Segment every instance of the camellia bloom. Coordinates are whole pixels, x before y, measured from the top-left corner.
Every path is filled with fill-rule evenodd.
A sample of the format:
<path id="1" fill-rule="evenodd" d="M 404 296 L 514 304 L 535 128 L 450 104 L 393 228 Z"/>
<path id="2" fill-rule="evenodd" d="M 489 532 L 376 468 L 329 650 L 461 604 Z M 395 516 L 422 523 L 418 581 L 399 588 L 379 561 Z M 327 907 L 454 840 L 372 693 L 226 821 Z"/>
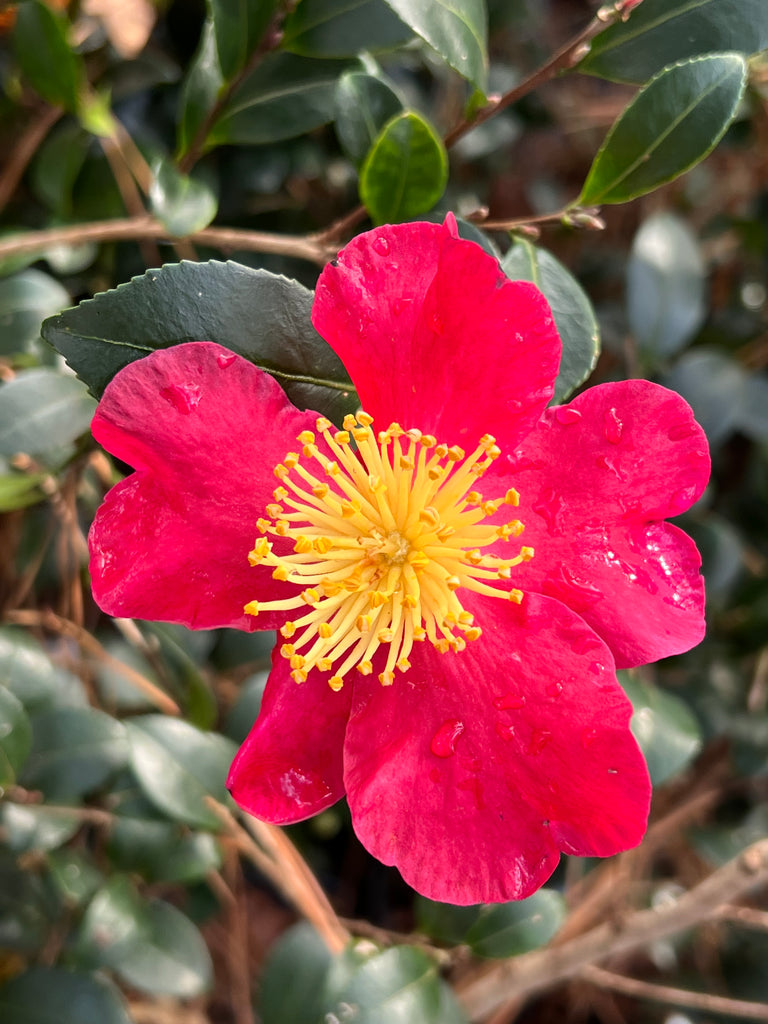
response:
<path id="1" fill-rule="evenodd" d="M 550 309 L 533 284 L 507 281 L 493 257 L 458 236 L 451 216 L 444 225 L 414 223 L 376 229 L 355 238 L 319 278 L 312 321 L 345 363 L 365 409 L 336 428 L 319 413 L 295 409 L 273 378 L 221 346 L 199 341 L 156 352 L 122 369 L 107 388 L 92 425 L 97 440 L 137 470 L 108 493 L 90 535 L 94 595 L 105 612 L 197 626 L 281 630 L 260 716 L 232 766 L 229 782 L 235 800 L 256 816 L 278 824 L 299 821 L 347 796 L 356 833 L 368 849 L 426 896 L 460 904 L 527 897 L 550 876 L 561 853 L 606 856 L 638 844 L 645 830 L 650 791 L 645 763 L 629 729 L 631 709 L 614 671 L 683 651 L 700 641 L 704 628 L 699 556 L 689 537 L 663 519 L 686 510 L 699 496 L 710 473 L 706 440 L 681 397 L 642 379 L 593 387 L 565 406 L 548 408 L 561 352 Z"/>

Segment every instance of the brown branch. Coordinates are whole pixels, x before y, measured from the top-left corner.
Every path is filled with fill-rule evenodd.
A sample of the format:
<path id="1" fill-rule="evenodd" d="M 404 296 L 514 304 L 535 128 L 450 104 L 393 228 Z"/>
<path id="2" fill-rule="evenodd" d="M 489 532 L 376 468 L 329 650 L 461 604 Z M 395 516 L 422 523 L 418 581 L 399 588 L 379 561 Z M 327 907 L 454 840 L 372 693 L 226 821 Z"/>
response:
<path id="1" fill-rule="evenodd" d="M 91 633 L 74 623 L 61 617 L 50 611 L 19 610 L 8 612 L 5 616 L 6 620 L 14 624 L 41 628 L 72 638 L 82 650 L 121 675 L 152 702 L 163 713 L 176 716 L 181 714 L 181 710 L 177 703 L 166 693 L 138 671 L 120 661 L 109 653 Z"/>
<path id="2" fill-rule="evenodd" d="M 0 177 L 0 212 L 7 205 L 22 178 L 29 163 L 55 123 L 63 116 L 64 110 L 59 107 L 48 107 L 40 115 L 38 119 L 33 122 L 19 140 L 7 162 Z"/>
<path id="3" fill-rule="evenodd" d="M 150 215 L 70 225 L 66 227 L 21 233 L 0 240 L 0 259 L 19 254 L 41 252 L 53 245 L 74 245 L 87 242 L 154 239 L 172 244 L 175 240 L 169 236 L 167 229 L 157 220 Z M 209 227 L 188 236 L 187 241 L 227 251 L 238 250 L 255 251 L 300 258 L 321 266 L 335 253 L 336 247 L 323 240 L 321 235 L 295 236 L 220 227 Z"/>
<path id="4" fill-rule="evenodd" d="M 721 908 L 718 914 L 720 920 L 742 925 L 751 928 L 768 931 L 768 912 L 745 906 L 732 906 L 728 905 Z"/>
<path id="5" fill-rule="evenodd" d="M 604 989 L 630 996 L 692 1009 L 746 1019 L 768 1022 L 768 1005 L 706 993 L 702 993 L 651 983 L 617 974 L 595 966 L 588 966 L 580 973 L 581 978 Z"/>
<path id="6" fill-rule="evenodd" d="M 530 952 L 495 966 L 463 987 L 460 997 L 468 1016 L 474 1021 L 480 1020 L 511 999 L 527 997 L 578 975 L 595 962 L 643 947 L 654 941 L 680 932 L 717 917 L 720 908 L 751 889 L 768 883 L 768 839 L 754 844 L 672 903 L 655 908 L 638 911 L 617 922 L 606 921 L 586 933 L 560 945 Z"/>

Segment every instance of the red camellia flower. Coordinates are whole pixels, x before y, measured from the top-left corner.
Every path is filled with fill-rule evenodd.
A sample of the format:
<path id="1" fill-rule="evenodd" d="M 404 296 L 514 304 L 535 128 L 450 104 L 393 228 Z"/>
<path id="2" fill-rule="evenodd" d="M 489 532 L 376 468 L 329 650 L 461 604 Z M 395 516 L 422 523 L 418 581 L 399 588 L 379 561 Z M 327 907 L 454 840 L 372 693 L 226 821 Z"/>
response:
<path id="1" fill-rule="evenodd" d="M 98 441 L 137 470 L 109 492 L 90 533 L 95 600 L 110 614 L 180 622 L 196 628 L 280 629 L 260 716 L 232 766 L 229 783 L 237 803 L 264 820 L 288 824 L 315 814 L 347 795 L 355 831 L 368 850 L 428 897 L 460 904 L 525 898 L 550 876 L 561 853 L 606 856 L 638 844 L 645 829 L 651 787 L 643 758 L 629 730 L 631 708 L 614 670 L 688 650 L 703 636 L 703 591 L 696 548 L 684 532 L 662 521 L 687 509 L 700 495 L 710 473 L 706 440 L 684 400 L 643 379 L 593 387 L 565 406 L 549 408 L 561 347 L 548 305 L 534 285 L 506 280 L 494 258 L 458 235 L 452 216 L 442 225 L 415 223 L 378 228 L 354 239 L 319 277 L 312 322 L 346 364 L 364 409 L 335 428 L 323 415 L 294 408 L 274 379 L 226 349 L 203 341 L 154 352 L 120 371 L 105 391 L 92 427 Z"/>

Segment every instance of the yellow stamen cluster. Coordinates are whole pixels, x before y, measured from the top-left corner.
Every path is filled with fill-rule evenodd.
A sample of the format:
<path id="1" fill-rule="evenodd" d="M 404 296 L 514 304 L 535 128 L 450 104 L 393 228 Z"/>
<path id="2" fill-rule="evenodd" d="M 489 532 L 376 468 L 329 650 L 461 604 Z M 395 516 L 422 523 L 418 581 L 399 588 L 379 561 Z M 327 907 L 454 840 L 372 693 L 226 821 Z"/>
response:
<path id="1" fill-rule="evenodd" d="M 524 526 L 518 519 L 494 524 L 483 522 L 506 506 L 517 506 L 520 497 L 513 488 L 501 497 L 486 499 L 474 486 L 500 453 L 493 437 L 486 434 L 468 458 L 459 446 L 450 447 L 417 430 L 403 430 L 396 422 L 375 436 L 372 417 L 362 412 L 345 418 L 342 430 L 336 430 L 328 419 L 318 418 L 315 429 L 322 437 L 322 451 L 312 430 L 300 433 L 301 452 L 290 452 L 274 471 L 280 482 L 257 527 L 261 535 L 249 556 L 250 564 L 272 566 L 274 579 L 297 585 L 298 593 L 281 600 L 248 602 L 244 610 L 253 616 L 264 610 L 301 610 L 282 626 L 282 653 L 290 662 L 294 681 L 303 682 L 312 668 L 331 673 L 329 684 L 335 691 L 342 687 L 345 674 L 353 668 L 364 675 L 373 673 L 372 658 L 379 646 L 388 646 L 386 662 L 378 677 L 384 686 L 394 682 L 394 670 L 407 671 L 413 642 L 428 640 L 441 652 L 459 651 L 482 633 L 456 594 L 462 588 L 520 603 L 522 591 L 502 587 L 516 565 L 533 558 L 533 548 L 523 547 L 515 557 L 505 559 L 481 553 L 486 546 L 521 535 Z M 293 541 L 293 553 L 279 554 L 284 545 L 269 541 L 266 534 Z"/>

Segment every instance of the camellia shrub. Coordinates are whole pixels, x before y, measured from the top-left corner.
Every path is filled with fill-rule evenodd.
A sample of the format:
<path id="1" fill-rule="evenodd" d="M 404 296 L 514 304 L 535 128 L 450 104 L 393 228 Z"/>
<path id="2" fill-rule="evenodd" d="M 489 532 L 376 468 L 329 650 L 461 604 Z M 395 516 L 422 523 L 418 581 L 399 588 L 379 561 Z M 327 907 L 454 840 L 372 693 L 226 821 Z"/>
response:
<path id="1" fill-rule="evenodd" d="M 4 1024 L 450 1022 L 670 1020 L 763 1019 L 767 865 L 766 820 L 766 380 L 768 241 L 765 236 L 768 8 L 763 0 L 627 0 L 598 4 L 412 0 L 211 0 L 205 5 L 23 0 L 0 11 L 4 162 L 0 175 L 0 586 L 0 1017 Z"/>

